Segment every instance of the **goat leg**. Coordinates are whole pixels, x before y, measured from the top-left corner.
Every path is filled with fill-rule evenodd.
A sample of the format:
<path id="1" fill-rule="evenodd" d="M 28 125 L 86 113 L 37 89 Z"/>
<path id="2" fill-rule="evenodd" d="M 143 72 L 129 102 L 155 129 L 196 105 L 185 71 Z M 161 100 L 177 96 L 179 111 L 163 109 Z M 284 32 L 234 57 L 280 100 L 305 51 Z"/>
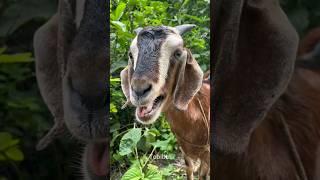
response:
<path id="1" fill-rule="evenodd" d="M 189 157 L 185 155 L 184 158 L 186 166 L 187 180 L 192 180 L 195 178 L 193 177 L 194 165 L 193 160 Z"/>
<path id="2" fill-rule="evenodd" d="M 199 180 L 209 180 L 209 169 L 208 164 L 203 161 L 201 161 L 201 163 L 199 171 Z"/>

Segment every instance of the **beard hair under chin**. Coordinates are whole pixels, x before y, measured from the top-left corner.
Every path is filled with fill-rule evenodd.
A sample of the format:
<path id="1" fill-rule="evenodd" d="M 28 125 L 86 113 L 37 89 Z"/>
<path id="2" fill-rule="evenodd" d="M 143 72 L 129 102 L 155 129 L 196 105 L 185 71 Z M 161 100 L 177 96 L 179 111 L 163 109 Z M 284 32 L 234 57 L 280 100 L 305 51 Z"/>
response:
<path id="1" fill-rule="evenodd" d="M 88 154 L 87 156 L 88 150 L 88 146 L 87 144 L 83 152 L 82 157 L 81 171 L 83 176 L 83 180 L 107 180 L 108 175 L 105 177 L 99 177 L 93 174 L 95 173 L 91 172 L 88 161 Z"/>

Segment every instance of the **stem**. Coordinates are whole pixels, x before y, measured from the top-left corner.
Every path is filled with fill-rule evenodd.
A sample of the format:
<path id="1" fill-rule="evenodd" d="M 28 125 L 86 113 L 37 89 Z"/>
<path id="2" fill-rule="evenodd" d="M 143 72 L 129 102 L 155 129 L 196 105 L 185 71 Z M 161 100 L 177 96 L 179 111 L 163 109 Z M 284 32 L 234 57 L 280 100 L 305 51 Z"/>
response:
<path id="1" fill-rule="evenodd" d="M 131 123 L 129 124 L 124 126 L 113 131 L 118 131 L 128 127 L 129 126 L 133 125 L 133 123 Z"/>
<path id="2" fill-rule="evenodd" d="M 156 148 L 157 147 L 153 147 L 153 148 L 149 156 L 148 157 L 147 161 L 144 163 L 143 168 L 146 166 L 150 159 L 152 155 Z"/>
<path id="3" fill-rule="evenodd" d="M 140 159 L 138 155 L 137 149 L 135 146 L 135 151 L 134 152 L 135 156 L 139 163 L 139 168 L 141 172 L 141 174 L 143 174 L 143 170 L 141 169 L 143 169 Z"/>
<path id="4" fill-rule="evenodd" d="M 124 131 L 115 136 L 115 139 L 119 137 L 117 136 L 119 136 L 129 131 L 131 129 L 128 129 Z"/>

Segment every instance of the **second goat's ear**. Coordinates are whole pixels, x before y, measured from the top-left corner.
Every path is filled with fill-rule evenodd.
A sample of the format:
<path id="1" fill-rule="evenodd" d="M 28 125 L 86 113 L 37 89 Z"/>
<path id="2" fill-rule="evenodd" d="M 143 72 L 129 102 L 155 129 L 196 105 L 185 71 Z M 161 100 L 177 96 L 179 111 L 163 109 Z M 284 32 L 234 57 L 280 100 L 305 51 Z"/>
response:
<path id="1" fill-rule="evenodd" d="M 192 56 L 191 52 L 188 50 L 187 59 L 187 60 L 182 62 L 178 71 L 178 79 L 176 87 L 174 91 L 173 100 L 174 98 L 174 104 L 178 109 L 182 110 L 186 110 L 188 106 L 188 105 L 192 99 L 199 90 L 201 88 L 203 76 L 203 73 L 199 65 L 195 59 Z"/>
<path id="2" fill-rule="evenodd" d="M 214 128 L 215 128 L 213 144 L 217 151 L 225 154 L 232 153 L 243 153 L 247 151 L 252 134 L 265 118 L 269 111 L 287 88 L 294 71 L 298 41 L 298 35 L 282 9 L 278 0 L 241 0 L 237 1 L 229 0 L 217 0 L 214 5 L 215 9 L 211 20 L 215 23 L 213 31 L 211 44 L 214 51 L 211 61 L 213 62 L 214 74 L 211 83 L 215 85 L 211 95 L 214 100 L 211 104 L 213 108 Z M 224 13 L 227 8 L 231 13 Z"/>
<path id="3" fill-rule="evenodd" d="M 130 101 L 130 76 L 129 71 L 130 67 L 129 65 L 124 69 L 122 70 L 120 75 L 121 81 L 121 87 L 124 94 L 127 100 L 126 104 L 124 105 L 127 105 Z"/>

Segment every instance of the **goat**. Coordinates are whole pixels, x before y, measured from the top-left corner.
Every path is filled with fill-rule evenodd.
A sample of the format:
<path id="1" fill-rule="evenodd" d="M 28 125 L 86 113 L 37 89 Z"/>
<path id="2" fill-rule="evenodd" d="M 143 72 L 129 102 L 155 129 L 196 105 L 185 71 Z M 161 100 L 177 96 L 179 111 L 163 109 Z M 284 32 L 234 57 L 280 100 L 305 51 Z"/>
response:
<path id="1" fill-rule="evenodd" d="M 59 0 L 59 10 L 48 22 L 38 29 L 34 36 L 34 43 L 36 67 L 36 75 L 40 91 L 43 98 L 54 118 L 55 122 L 54 126 L 44 138 L 37 145 L 38 150 L 44 149 L 53 139 L 62 134 L 66 128 L 78 139 L 84 141 L 86 145 L 86 149 L 83 154 L 83 163 L 81 168 L 86 179 L 91 180 L 105 179 L 108 175 L 108 154 L 107 135 L 108 131 L 107 120 L 107 105 L 108 92 L 107 83 L 109 66 L 109 61 L 106 47 L 109 40 L 104 38 L 107 33 L 105 24 L 106 20 L 105 11 L 105 7 L 109 8 L 109 3 L 105 1 L 73 0 Z"/>
<path id="2" fill-rule="evenodd" d="M 212 46 L 214 50 L 212 56 L 215 68 L 212 82 L 214 90 L 212 94 L 212 118 L 214 119 L 213 144 L 217 152 L 214 171 L 216 179 L 223 180 L 275 180 L 312 179 L 316 180 L 320 178 L 316 168 L 319 164 L 320 120 L 320 69 L 312 69 L 300 66 L 299 57 L 295 66 L 298 44 L 298 36 L 282 10 L 277 0 L 241 0 L 236 2 L 231 0 L 217 0 L 211 5 L 214 10 L 212 20 L 217 23 L 214 26 Z M 320 52 L 313 52 L 312 55 L 316 55 Z"/>
<path id="3" fill-rule="evenodd" d="M 184 156 L 187 168 L 187 177 L 189 180 L 193 179 L 193 160 L 200 159 L 200 178 L 205 179 L 208 177 L 210 165 L 209 126 L 209 111 L 210 107 L 209 98 L 210 87 L 208 83 L 203 81 L 203 73 L 197 62 L 192 56 L 191 51 L 185 48 L 183 44 L 183 40 L 181 36 L 186 32 L 192 29 L 195 25 L 183 25 L 175 27 L 170 27 L 166 26 L 139 28 L 136 31 L 137 35 L 132 42 L 129 52 L 129 59 L 127 68 L 121 71 L 121 79 L 122 89 L 127 99 L 127 103 L 130 103 L 136 106 L 136 117 L 137 121 L 143 124 L 150 124 L 156 121 L 162 111 L 163 111 L 169 122 L 172 131 L 176 136 Z"/>

